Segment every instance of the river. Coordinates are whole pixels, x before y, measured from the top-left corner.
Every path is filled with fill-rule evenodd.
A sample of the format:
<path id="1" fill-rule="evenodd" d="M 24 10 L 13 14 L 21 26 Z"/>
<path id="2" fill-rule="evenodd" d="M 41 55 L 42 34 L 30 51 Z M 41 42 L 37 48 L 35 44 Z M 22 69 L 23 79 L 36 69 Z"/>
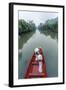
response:
<path id="1" fill-rule="evenodd" d="M 31 32 L 24 34 L 23 33 L 21 37 L 19 37 L 19 51 L 18 49 L 19 52 L 18 57 L 19 55 L 18 62 L 18 77 L 19 79 L 23 79 L 25 75 L 26 71 L 32 56 L 34 52 L 34 49 L 37 47 L 42 47 L 43 53 L 45 57 L 47 70 L 48 77 L 58 77 L 58 37 L 57 33 L 53 32 L 47 32 L 49 31 L 40 32 L 37 28 L 35 32 Z"/>

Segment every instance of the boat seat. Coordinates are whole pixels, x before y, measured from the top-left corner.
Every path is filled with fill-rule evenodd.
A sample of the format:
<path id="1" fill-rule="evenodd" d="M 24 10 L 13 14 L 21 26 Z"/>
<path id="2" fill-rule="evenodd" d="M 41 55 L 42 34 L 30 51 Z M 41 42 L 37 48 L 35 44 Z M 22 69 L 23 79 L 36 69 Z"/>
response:
<path id="1" fill-rule="evenodd" d="M 37 73 L 29 73 L 29 77 L 44 77 L 46 75 L 43 73 L 39 73 L 41 74 Z"/>
<path id="2" fill-rule="evenodd" d="M 32 65 L 40 65 L 36 62 L 32 62 Z"/>

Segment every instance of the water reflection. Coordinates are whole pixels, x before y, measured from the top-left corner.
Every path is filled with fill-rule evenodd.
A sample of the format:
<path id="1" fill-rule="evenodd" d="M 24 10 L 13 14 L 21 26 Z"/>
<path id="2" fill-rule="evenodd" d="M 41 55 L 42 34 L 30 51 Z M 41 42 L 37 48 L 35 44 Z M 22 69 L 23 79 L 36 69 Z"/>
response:
<path id="1" fill-rule="evenodd" d="M 58 33 L 50 31 L 51 30 L 46 30 L 42 31 L 41 29 L 40 33 L 45 34 L 43 35 L 49 36 L 53 39 L 56 39 L 58 42 Z"/>
<path id="2" fill-rule="evenodd" d="M 26 60 L 24 56 L 25 54 L 23 54 L 23 45 L 24 47 L 25 43 L 27 43 L 27 42 L 32 36 L 35 32 L 34 30 L 34 32 L 30 32 L 23 34 L 20 36 L 19 35 L 18 42 L 18 59 L 19 57 L 18 64 L 18 78 L 24 78 L 25 70 L 27 68 L 28 63 L 27 58 Z M 25 67 L 26 64 L 26 68 Z M 28 55 L 26 55 L 26 56 L 27 56 Z"/>
<path id="3" fill-rule="evenodd" d="M 18 47 L 19 57 L 22 57 L 22 49 L 25 43 L 27 43 L 27 41 L 31 38 L 29 37 L 33 37 L 32 36 L 35 32 L 36 31 L 32 32 L 24 33 L 20 36 L 19 35 L 18 42 Z"/>
<path id="4" fill-rule="evenodd" d="M 29 40 L 30 36 L 31 38 L 32 36 L 35 32 L 36 31 L 32 32 L 25 33 L 20 36 L 18 42 L 19 40 L 19 49 L 21 49 L 25 43 Z"/>

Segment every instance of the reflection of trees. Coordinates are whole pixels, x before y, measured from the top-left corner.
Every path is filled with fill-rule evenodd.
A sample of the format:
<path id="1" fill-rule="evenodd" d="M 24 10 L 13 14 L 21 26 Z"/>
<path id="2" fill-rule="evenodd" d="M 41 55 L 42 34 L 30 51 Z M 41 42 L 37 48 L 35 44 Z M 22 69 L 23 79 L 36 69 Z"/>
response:
<path id="1" fill-rule="evenodd" d="M 23 34 L 20 36 L 19 35 L 18 44 L 18 55 L 21 59 L 22 55 L 22 49 L 24 45 L 30 38 L 35 32 L 30 32 Z"/>
<path id="2" fill-rule="evenodd" d="M 23 46 L 29 39 L 35 32 L 27 32 L 29 33 L 22 34 L 19 39 L 19 43 L 18 48 L 21 49 L 22 49 Z"/>
<path id="3" fill-rule="evenodd" d="M 49 30 L 41 31 L 40 29 L 40 33 L 42 33 L 47 36 L 51 36 L 52 39 L 57 39 L 58 41 L 58 33 L 54 32 L 53 32 Z"/>

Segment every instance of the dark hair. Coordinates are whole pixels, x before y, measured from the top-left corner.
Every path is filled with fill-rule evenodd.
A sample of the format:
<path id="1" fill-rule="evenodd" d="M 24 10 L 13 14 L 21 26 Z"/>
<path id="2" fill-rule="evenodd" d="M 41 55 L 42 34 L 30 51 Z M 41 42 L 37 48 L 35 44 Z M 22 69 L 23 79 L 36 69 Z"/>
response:
<path id="1" fill-rule="evenodd" d="M 36 52 L 36 55 L 39 55 L 39 52 Z"/>

